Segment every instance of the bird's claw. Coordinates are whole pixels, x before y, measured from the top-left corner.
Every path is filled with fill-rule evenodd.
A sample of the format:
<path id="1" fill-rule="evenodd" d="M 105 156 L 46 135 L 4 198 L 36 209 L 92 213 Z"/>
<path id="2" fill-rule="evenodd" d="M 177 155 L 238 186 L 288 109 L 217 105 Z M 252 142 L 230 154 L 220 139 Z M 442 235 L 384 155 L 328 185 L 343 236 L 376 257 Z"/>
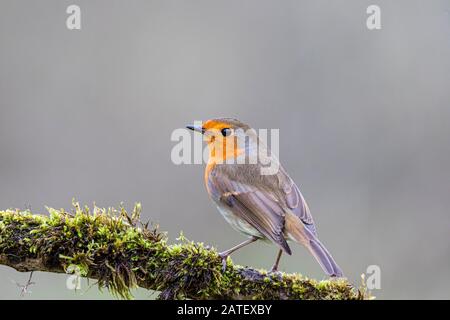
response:
<path id="1" fill-rule="evenodd" d="M 277 263 L 275 263 L 271 268 L 269 272 L 270 273 L 280 274 L 281 272 L 277 269 L 279 268 L 279 264 Z"/>
<path id="2" fill-rule="evenodd" d="M 277 279 L 275 280 L 281 280 L 283 275 L 282 272 L 272 268 L 268 273 L 269 279 L 273 280 Z"/>
<path id="3" fill-rule="evenodd" d="M 277 270 L 270 270 L 269 272 L 269 276 L 270 275 L 273 277 L 278 278 L 278 279 L 282 277 L 282 272 Z"/>

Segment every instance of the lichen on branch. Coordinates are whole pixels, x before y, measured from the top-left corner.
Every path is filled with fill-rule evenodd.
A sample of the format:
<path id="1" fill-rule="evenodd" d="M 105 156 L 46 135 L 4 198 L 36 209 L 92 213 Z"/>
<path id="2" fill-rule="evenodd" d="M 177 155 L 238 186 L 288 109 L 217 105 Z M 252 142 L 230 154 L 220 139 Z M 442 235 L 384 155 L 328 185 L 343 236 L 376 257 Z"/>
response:
<path id="1" fill-rule="evenodd" d="M 144 224 L 140 222 L 141 205 L 137 203 L 130 214 L 122 207 L 117 210 L 112 208 L 104 209 L 95 206 L 92 210 L 74 203 L 71 212 L 61 209 L 48 208 L 49 215 L 35 215 L 31 211 L 12 210 L 0 211 L 0 263 L 20 271 L 40 271 L 64 273 L 78 269 L 82 276 L 98 280 L 99 289 L 106 288 L 115 295 L 122 298 L 132 298 L 130 290 L 137 287 L 160 291 L 159 298 L 164 299 L 354 299 L 363 299 L 367 297 L 365 291 L 356 289 L 345 279 L 333 279 L 320 281 L 309 279 L 297 274 L 274 273 L 233 265 L 229 258 L 225 272 L 222 271 L 221 259 L 215 250 L 201 243 L 191 242 L 180 236 L 178 244 L 168 244 L 166 235 L 149 223 Z"/>

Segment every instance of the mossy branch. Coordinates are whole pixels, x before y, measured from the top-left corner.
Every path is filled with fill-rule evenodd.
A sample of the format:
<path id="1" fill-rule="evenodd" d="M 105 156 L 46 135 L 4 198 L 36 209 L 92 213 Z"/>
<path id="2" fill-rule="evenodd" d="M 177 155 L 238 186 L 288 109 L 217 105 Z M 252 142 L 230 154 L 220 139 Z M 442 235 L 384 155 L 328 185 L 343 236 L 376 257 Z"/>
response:
<path id="1" fill-rule="evenodd" d="M 226 271 L 222 272 L 221 260 L 216 251 L 199 243 L 190 242 L 180 237 L 180 243 L 169 245 L 165 236 L 155 228 L 139 223 L 140 205 L 136 205 L 132 213 L 128 214 L 123 207 L 119 210 L 94 208 L 92 212 L 87 208 L 74 203 L 74 210 L 70 213 L 64 210 L 48 209 L 49 215 L 36 215 L 28 211 L 12 210 L 0 211 L 0 263 L 20 271 L 41 271 L 63 273 L 76 269 L 83 276 L 98 280 L 99 288 L 107 288 L 114 294 L 123 298 L 131 298 L 130 289 L 137 287 L 160 291 L 159 298 L 166 299 L 364 299 L 365 295 L 363 291 L 355 289 L 344 279 L 318 281 L 305 278 L 297 274 L 269 274 L 265 271 L 235 266 L 229 260 Z"/>

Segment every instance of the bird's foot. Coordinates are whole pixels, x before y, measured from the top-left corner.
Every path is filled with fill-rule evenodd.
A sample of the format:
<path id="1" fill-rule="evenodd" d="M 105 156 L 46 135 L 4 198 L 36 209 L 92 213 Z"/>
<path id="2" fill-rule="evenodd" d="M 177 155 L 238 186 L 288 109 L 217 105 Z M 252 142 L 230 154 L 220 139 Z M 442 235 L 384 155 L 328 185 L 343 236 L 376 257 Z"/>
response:
<path id="1" fill-rule="evenodd" d="M 270 273 L 274 273 L 278 272 L 278 263 L 275 263 L 271 268 L 269 272 Z"/>
<path id="2" fill-rule="evenodd" d="M 272 277 L 276 279 L 281 279 L 282 277 L 282 272 L 278 270 L 278 266 L 274 265 L 270 270 L 268 273 L 268 276 L 269 274 L 271 278 Z"/>
<path id="3" fill-rule="evenodd" d="M 278 270 L 279 266 L 277 263 L 273 265 L 269 272 L 270 273 L 281 274 L 281 271 Z"/>
<path id="4" fill-rule="evenodd" d="M 283 275 L 281 271 L 277 270 L 270 270 L 268 274 L 273 277 L 274 277 L 278 279 L 282 278 L 282 274 Z"/>
<path id="5" fill-rule="evenodd" d="M 225 252 L 221 253 L 219 253 L 220 258 L 221 256 L 222 262 L 222 272 L 226 272 L 225 271 L 227 267 L 227 261 L 229 254 Z"/>

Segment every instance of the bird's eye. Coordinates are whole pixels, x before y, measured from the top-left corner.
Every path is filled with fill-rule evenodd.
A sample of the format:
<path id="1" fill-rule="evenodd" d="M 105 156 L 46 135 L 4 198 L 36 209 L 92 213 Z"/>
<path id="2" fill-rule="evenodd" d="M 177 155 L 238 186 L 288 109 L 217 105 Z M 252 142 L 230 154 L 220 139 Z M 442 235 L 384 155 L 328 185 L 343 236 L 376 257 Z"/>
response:
<path id="1" fill-rule="evenodd" d="M 224 128 L 221 130 L 221 134 L 225 137 L 230 136 L 232 132 L 233 131 L 229 128 Z"/>

